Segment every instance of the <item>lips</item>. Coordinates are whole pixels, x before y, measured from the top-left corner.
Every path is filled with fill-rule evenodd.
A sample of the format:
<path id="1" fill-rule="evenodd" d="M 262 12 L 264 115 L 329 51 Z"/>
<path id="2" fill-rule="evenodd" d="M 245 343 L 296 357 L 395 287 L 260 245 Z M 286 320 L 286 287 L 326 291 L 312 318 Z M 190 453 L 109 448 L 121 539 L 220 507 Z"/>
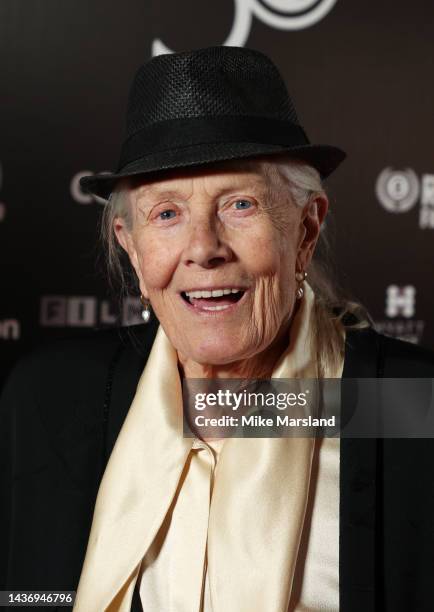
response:
<path id="1" fill-rule="evenodd" d="M 228 287 L 220 288 L 194 289 L 181 292 L 181 296 L 186 303 L 197 310 L 208 312 L 222 312 L 229 309 L 239 302 L 247 291 L 238 287 Z"/>

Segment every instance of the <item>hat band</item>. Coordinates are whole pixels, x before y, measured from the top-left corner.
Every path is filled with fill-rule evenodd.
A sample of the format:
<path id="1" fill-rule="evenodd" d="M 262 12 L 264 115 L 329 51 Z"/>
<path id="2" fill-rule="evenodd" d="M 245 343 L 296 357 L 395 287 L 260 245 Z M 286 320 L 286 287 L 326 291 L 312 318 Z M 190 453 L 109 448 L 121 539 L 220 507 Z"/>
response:
<path id="1" fill-rule="evenodd" d="M 149 154 L 161 153 L 168 150 L 180 149 L 195 145 L 218 143 L 255 143 L 293 147 L 308 145 L 309 141 L 302 127 L 291 122 L 269 118 L 250 116 L 216 116 L 211 117 L 197 117 L 169 120 L 145 127 L 129 137 L 124 144 L 122 150 L 117 172 L 121 171 L 128 164 Z"/>

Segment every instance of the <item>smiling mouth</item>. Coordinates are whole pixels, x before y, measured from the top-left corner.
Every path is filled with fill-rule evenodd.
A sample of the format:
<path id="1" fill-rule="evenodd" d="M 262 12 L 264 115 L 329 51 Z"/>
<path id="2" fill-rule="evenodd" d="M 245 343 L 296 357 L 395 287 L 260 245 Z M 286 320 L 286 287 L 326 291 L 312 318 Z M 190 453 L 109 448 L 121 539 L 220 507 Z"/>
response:
<path id="1" fill-rule="evenodd" d="M 205 290 L 201 291 L 181 292 L 181 296 L 186 303 L 199 310 L 212 311 L 221 311 L 229 308 L 241 300 L 246 291 L 244 290 L 233 288 L 235 289 Z"/>

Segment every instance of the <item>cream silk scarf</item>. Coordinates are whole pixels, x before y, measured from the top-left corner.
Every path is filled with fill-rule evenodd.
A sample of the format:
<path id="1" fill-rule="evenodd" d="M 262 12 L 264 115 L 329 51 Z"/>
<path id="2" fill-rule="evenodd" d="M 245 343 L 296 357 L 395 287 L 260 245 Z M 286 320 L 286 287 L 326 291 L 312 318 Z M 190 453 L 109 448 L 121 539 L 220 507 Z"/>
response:
<path id="1" fill-rule="evenodd" d="M 202 605 L 196 596 L 198 584 L 189 584 L 190 576 L 207 573 L 206 607 L 216 612 L 287 612 L 308 497 L 314 438 L 228 438 L 220 451 L 211 502 L 203 500 L 208 513 L 190 537 L 203 537 L 208 552 L 191 560 L 193 572 L 187 567 L 179 579 L 178 591 L 184 602 L 174 610 L 200 611 Z M 186 469 L 196 470 L 195 479 L 203 481 L 202 491 L 209 490 L 210 469 L 192 460 L 198 440 L 183 437 L 182 392 L 175 351 L 160 326 L 133 401 L 110 458 L 99 489 L 87 550 L 74 607 L 75 612 L 129 612 L 134 588 L 144 556 L 149 551 L 182 486 Z M 273 378 L 317 378 L 315 343 L 311 336 L 314 294 L 306 282 L 306 291 L 292 324 L 289 345 L 273 371 Z M 334 372 L 327 372 L 327 377 L 341 377 L 342 365 Z"/>

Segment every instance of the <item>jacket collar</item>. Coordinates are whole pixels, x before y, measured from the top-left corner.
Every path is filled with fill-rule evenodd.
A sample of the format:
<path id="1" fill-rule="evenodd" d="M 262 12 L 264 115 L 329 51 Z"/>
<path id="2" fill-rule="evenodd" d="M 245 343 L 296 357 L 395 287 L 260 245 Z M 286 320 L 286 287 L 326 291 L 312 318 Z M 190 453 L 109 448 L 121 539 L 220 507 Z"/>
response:
<path id="1" fill-rule="evenodd" d="M 340 612 L 362 612 L 375 609 L 375 590 L 376 518 L 377 462 L 379 458 L 378 439 L 341 437 L 340 456 L 340 533 L 339 558 L 340 598 Z M 342 387 L 342 421 L 344 422 L 352 415 L 353 397 L 350 393 L 354 388 L 350 379 L 359 378 L 375 378 L 379 376 L 379 336 L 371 330 L 347 332 Z"/>

